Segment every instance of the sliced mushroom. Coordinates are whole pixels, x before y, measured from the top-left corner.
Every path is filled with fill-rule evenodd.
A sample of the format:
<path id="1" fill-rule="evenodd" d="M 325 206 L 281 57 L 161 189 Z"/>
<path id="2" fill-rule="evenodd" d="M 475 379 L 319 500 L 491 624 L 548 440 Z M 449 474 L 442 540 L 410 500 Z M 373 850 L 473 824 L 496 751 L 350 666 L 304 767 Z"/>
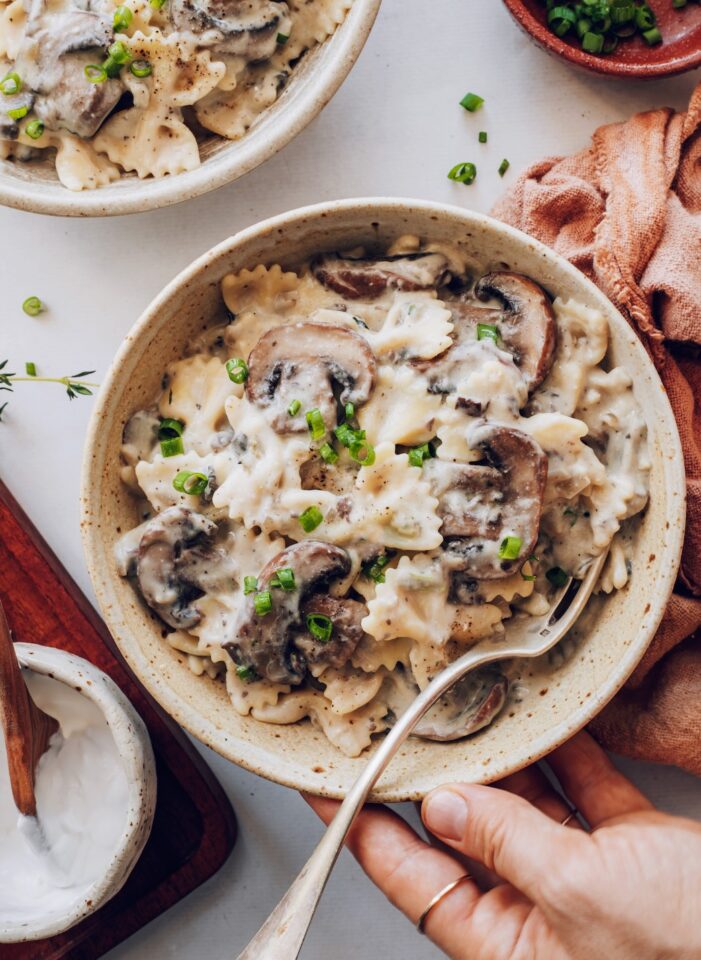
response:
<path id="1" fill-rule="evenodd" d="M 457 464 L 434 460 L 426 462 L 423 469 L 439 501 L 438 514 L 443 517 L 444 559 L 448 568 L 476 579 L 498 579 L 507 576 L 528 557 L 537 541 L 547 473 L 547 457 L 535 440 L 521 431 L 498 425 L 480 424 L 470 434 L 470 447 L 484 455 L 485 465 Z M 499 546 L 507 536 L 520 540 L 519 556 L 514 559 L 499 558 Z"/>
<path id="2" fill-rule="evenodd" d="M 351 403 L 358 407 L 368 400 L 375 382 L 376 362 L 372 351 L 364 339 L 352 330 L 327 323 L 304 322 L 271 329 L 258 340 L 249 357 L 249 375 L 246 385 L 247 399 L 261 407 L 273 407 L 275 411 L 273 426 L 278 433 L 296 432 L 308 429 L 304 413 L 318 407 L 328 430 L 337 425 L 335 387 L 341 404 Z M 302 403 L 296 416 L 289 415 L 289 405 L 296 400 Z"/>
<path id="3" fill-rule="evenodd" d="M 277 0 L 171 0 L 169 7 L 170 17 L 175 29 L 194 33 L 203 45 L 211 46 L 217 52 L 244 57 L 249 63 L 269 59 L 276 50 L 279 35 L 289 36 L 291 24 L 288 4 Z"/>
<path id="4" fill-rule="evenodd" d="M 104 59 L 104 53 L 113 40 L 114 32 L 111 19 L 98 13 L 73 8 L 61 13 L 44 13 L 30 23 L 25 40 L 16 58 L 15 67 L 25 85 L 36 93 L 33 109 L 36 116 L 52 129 L 63 128 L 84 138 L 93 136 L 102 123 L 117 104 L 124 89 L 120 78 L 108 79 L 101 83 L 92 83 L 86 78 L 84 70 L 87 65 L 101 63 Z"/>
<path id="5" fill-rule="evenodd" d="M 349 299 L 374 299 L 389 289 L 413 291 L 439 287 L 451 278 L 448 259 L 440 253 L 413 253 L 385 257 L 381 260 L 344 258 L 337 254 L 324 254 L 312 262 L 312 271 L 319 282 Z"/>
<path id="6" fill-rule="evenodd" d="M 258 592 L 270 590 L 273 604 L 271 611 L 263 616 L 256 613 L 254 594 L 247 596 L 234 628 L 234 636 L 222 645 L 237 664 L 252 668 L 258 676 L 276 683 L 298 685 L 305 679 L 306 661 L 294 642 L 303 627 L 303 604 L 314 595 L 323 593 L 332 581 L 345 577 L 351 569 L 351 558 L 344 549 L 320 541 L 308 540 L 290 546 L 270 560 L 258 576 Z M 296 588 L 290 591 L 270 587 L 270 581 L 280 568 L 290 568 L 294 572 Z"/>
<path id="7" fill-rule="evenodd" d="M 500 337 L 506 349 L 512 352 L 530 393 L 543 381 L 552 365 L 556 343 L 556 322 L 550 298 L 540 286 L 529 278 L 511 272 L 494 272 L 484 276 L 477 282 L 474 292 L 476 297 L 484 302 L 496 297 L 503 304 L 504 310 L 498 323 Z"/>
<path id="8" fill-rule="evenodd" d="M 303 622 L 306 623 L 306 617 L 311 614 L 319 614 L 327 617 L 333 622 L 333 631 L 330 641 L 323 643 L 306 630 L 295 639 L 294 645 L 303 655 L 309 665 L 323 665 L 338 669 L 346 664 L 365 635 L 361 622 L 368 613 L 367 607 L 361 602 L 352 599 L 320 595 L 311 598 L 302 605 Z"/>
<path id="9" fill-rule="evenodd" d="M 488 666 L 472 672 L 456 683 L 429 711 L 413 731 L 413 735 L 437 741 L 453 741 L 470 735 L 489 725 L 505 705 L 509 685 L 507 677 L 496 666 Z"/>
<path id="10" fill-rule="evenodd" d="M 204 594 L 213 577 L 220 579 L 222 575 L 220 562 L 222 558 L 214 551 L 212 542 L 217 532 L 217 525 L 202 515 L 183 507 L 173 506 L 158 514 L 144 525 L 136 560 L 136 574 L 142 595 L 150 607 L 168 624 L 177 629 L 189 629 L 199 622 L 201 616 L 193 602 Z"/>

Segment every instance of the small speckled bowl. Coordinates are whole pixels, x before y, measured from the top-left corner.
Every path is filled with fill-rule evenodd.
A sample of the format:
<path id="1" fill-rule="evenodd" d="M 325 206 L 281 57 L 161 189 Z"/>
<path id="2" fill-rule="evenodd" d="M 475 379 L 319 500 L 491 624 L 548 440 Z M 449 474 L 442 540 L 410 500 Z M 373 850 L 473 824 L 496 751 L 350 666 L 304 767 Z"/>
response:
<path id="1" fill-rule="evenodd" d="M 653 365 L 630 327 L 599 290 L 564 259 L 531 238 L 488 217 L 452 207 L 417 201 L 364 199 L 340 201 L 292 211 L 245 230 L 206 253 L 171 282 L 144 313 L 120 348 L 96 402 L 85 452 L 82 489 L 82 529 L 87 562 L 102 612 L 125 658 L 152 695 L 183 727 L 222 755 L 276 782 L 324 795 L 341 797 L 364 765 L 367 755 L 349 760 L 307 721 L 290 726 L 275 726 L 237 715 L 222 683 L 191 674 L 184 656 L 164 643 L 161 625 L 144 605 L 131 584 L 118 576 L 113 553 L 116 539 L 138 522 L 135 503 L 119 478 L 121 431 L 130 414 L 154 401 L 166 366 L 183 355 L 194 336 L 209 325 L 227 322 L 219 285 L 224 274 L 261 263 L 294 266 L 317 252 L 388 243 L 405 232 L 456 245 L 485 264 L 504 264 L 539 281 L 547 290 L 603 311 L 611 330 L 609 359 L 628 368 L 648 427 L 652 464 L 650 501 L 635 541 L 632 578 L 628 587 L 607 598 L 590 618 L 588 635 L 565 660 L 529 665 L 523 676 L 532 694 L 503 712 L 490 727 L 471 738 L 449 744 L 411 739 L 404 745 L 374 791 L 376 800 L 396 801 L 422 798 L 431 788 L 450 780 L 494 781 L 544 755 L 584 726 L 620 688 L 645 651 L 660 621 L 674 583 L 680 555 L 685 517 L 685 482 L 679 438 L 669 403 Z"/>
<path id="2" fill-rule="evenodd" d="M 48 676 L 78 690 L 96 705 L 104 715 L 116 744 L 129 784 L 129 795 L 123 835 L 104 874 L 70 910 L 46 915 L 33 924 L 19 922 L 0 925 L 0 943 L 23 942 L 51 937 L 69 929 L 94 912 L 120 891 L 138 860 L 150 835 L 155 811 L 157 786 L 155 761 L 147 729 L 133 706 L 109 677 L 87 661 L 61 650 L 32 644 L 18 643 L 15 647 L 21 666 L 36 673 Z"/>
<path id="3" fill-rule="evenodd" d="M 279 99 L 258 117 L 241 140 L 231 141 L 211 133 L 200 140 L 201 165 L 196 169 L 173 176 L 140 180 L 135 174 L 124 174 L 120 180 L 99 189 L 74 192 L 67 189 L 58 180 L 52 159 L 26 163 L 0 159 L 0 204 L 36 213 L 82 217 L 120 215 L 151 210 L 194 198 L 235 180 L 252 170 L 281 150 L 317 116 L 335 94 L 362 51 L 378 12 L 381 0 L 354 0 L 345 19 L 332 36 L 315 48 L 298 64 Z"/>

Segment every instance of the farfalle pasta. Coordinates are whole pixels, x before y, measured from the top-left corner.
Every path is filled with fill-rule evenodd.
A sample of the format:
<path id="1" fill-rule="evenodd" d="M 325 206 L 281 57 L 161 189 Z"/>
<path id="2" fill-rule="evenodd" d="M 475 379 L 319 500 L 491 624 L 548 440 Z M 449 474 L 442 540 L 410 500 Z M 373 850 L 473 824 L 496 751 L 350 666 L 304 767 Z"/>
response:
<path id="1" fill-rule="evenodd" d="M 200 335 L 187 356 L 164 370 L 162 393 L 125 424 L 122 478 L 141 499 L 140 524 L 119 542 L 116 563 L 171 631 L 167 639 L 204 683 L 225 681 L 234 711 L 262 722 L 285 724 L 311 720 L 343 752 L 356 756 L 383 732 L 442 668 L 469 647 L 504 633 L 510 619 L 546 613 L 554 591 L 611 545 L 602 591 L 625 588 L 634 518 L 646 505 L 649 464 L 645 428 L 626 371 L 607 365 L 608 329 L 601 314 L 584 306 L 552 297 L 530 279 L 507 271 L 483 269 L 456 249 L 402 236 L 384 253 L 323 254 L 293 270 L 257 265 L 222 280 L 222 298 L 233 319 Z M 509 665 L 487 668 L 459 685 L 423 721 L 418 735 L 450 740 L 473 733 L 496 716 L 509 698 Z"/>
<path id="2" fill-rule="evenodd" d="M 96 189 L 133 172 L 140 178 L 171 176 L 194 169 L 200 164 L 200 128 L 231 140 L 241 138 L 260 114 L 276 101 L 303 55 L 328 38 L 343 21 L 353 0 L 237 0 L 225 5 L 217 0 L 93 0 L 88 5 L 71 0 L 68 5 L 13 0 L 0 6 L 0 157 L 26 162 L 41 158 L 48 149 L 54 157 L 58 179 L 70 190 Z"/>

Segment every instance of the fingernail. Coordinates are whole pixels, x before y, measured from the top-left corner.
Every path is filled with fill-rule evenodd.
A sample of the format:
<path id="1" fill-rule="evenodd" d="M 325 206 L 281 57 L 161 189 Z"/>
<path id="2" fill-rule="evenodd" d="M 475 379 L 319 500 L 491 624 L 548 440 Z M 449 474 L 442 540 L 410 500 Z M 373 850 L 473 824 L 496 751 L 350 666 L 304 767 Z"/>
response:
<path id="1" fill-rule="evenodd" d="M 430 795 L 427 801 L 424 812 L 424 821 L 427 827 L 436 835 L 452 840 L 458 840 L 464 836 L 468 810 L 465 800 L 458 794 L 450 790 L 440 790 Z"/>

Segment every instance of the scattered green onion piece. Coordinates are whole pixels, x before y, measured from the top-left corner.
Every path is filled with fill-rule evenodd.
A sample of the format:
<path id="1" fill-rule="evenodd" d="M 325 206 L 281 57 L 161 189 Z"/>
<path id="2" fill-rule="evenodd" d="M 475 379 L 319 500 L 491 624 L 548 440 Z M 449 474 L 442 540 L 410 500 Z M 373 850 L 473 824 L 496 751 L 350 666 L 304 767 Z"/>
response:
<path id="1" fill-rule="evenodd" d="M 21 92 L 23 85 L 19 74 L 14 71 L 10 71 L 0 82 L 0 92 L 7 96 L 15 95 Z"/>
<path id="2" fill-rule="evenodd" d="M 34 140 L 38 140 L 43 135 L 45 127 L 43 122 L 37 119 L 32 119 L 26 126 L 24 131 L 27 136 Z"/>
<path id="3" fill-rule="evenodd" d="M 520 554 L 522 546 L 522 538 L 515 536 L 507 536 L 502 541 L 499 548 L 498 553 L 499 558 L 505 560 L 514 560 L 518 558 Z"/>
<path id="4" fill-rule="evenodd" d="M 102 66 L 93 64 L 85 65 L 84 72 L 85 76 L 90 83 L 104 83 L 107 79 L 107 72 Z"/>
<path id="5" fill-rule="evenodd" d="M 294 572 L 292 568 L 281 568 L 275 573 L 280 587 L 284 590 L 288 592 L 294 591 L 297 587 Z"/>
<path id="6" fill-rule="evenodd" d="M 152 74 L 152 68 L 150 63 L 145 60 L 134 60 L 130 66 L 130 71 L 136 78 L 146 78 Z"/>
<path id="7" fill-rule="evenodd" d="M 258 678 L 254 669 L 248 666 L 239 665 L 236 668 L 237 677 L 243 681 L 249 683 L 254 681 Z"/>
<path id="8" fill-rule="evenodd" d="M 116 41 L 108 48 L 108 56 L 118 65 L 122 66 L 131 61 L 131 54 L 129 49 L 123 41 Z"/>
<path id="9" fill-rule="evenodd" d="M 524 581 L 528 581 L 533 582 L 537 580 L 537 576 L 534 574 L 528 574 L 524 573 L 525 563 L 520 569 L 521 576 Z"/>
<path id="10" fill-rule="evenodd" d="M 562 6 L 558 6 L 551 9 L 548 13 L 547 21 L 549 26 L 558 37 L 563 37 L 576 22 L 577 18 L 576 13 L 568 7 Z"/>
<path id="11" fill-rule="evenodd" d="M 184 447 L 182 438 L 179 436 L 161 440 L 160 445 L 161 453 L 164 458 L 168 458 L 174 456 L 184 454 Z"/>
<path id="12" fill-rule="evenodd" d="M 313 613 L 306 616 L 306 622 L 307 628 L 313 637 L 323 644 L 329 643 L 333 630 L 333 624 L 330 618 L 322 614 Z"/>
<path id="13" fill-rule="evenodd" d="M 468 92 L 460 101 L 460 105 L 469 112 L 475 112 L 485 103 L 484 99 L 478 95 Z"/>
<path id="14" fill-rule="evenodd" d="M 352 443 L 349 449 L 351 457 L 362 466 L 370 466 L 375 463 L 376 456 L 374 447 L 364 440 Z"/>
<path id="15" fill-rule="evenodd" d="M 29 111 L 29 105 L 25 105 L 14 109 L 7 110 L 7 114 L 10 118 L 14 120 L 18 120 L 23 119 L 27 115 Z"/>
<path id="16" fill-rule="evenodd" d="M 480 131 L 478 135 L 478 139 L 479 143 L 484 144 L 488 143 L 488 133 L 485 131 Z"/>
<path id="17" fill-rule="evenodd" d="M 432 457 L 432 452 L 428 443 L 423 444 L 411 449 L 408 454 L 409 464 L 419 468 L 423 467 L 424 461 Z"/>
<path id="18" fill-rule="evenodd" d="M 290 404 L 288 408 L 288 414 L 291 416 L 296 416 L 301 408 L 301 401 L 295 398 Z"/>
<path id="19" fill-rule="evenodd" d="M 498 173 L 502 178 L 508 170 L 510 166 L 510 161 L 506 158 L 502 160 L 502 161 L 498 169 Z"/>
<path id="20" fill-rule="evenodd" d="M 119 5 L 115 10 L 113 20 L 113 27 L 116 32 L 124 33 L 130 25 L 133 19 L 133 13 L 131 9 L 123 5 Z"/>
<path id="21" fill-rule="evenodd" d="M 490 340 L 496 344 L 499 338 L 498 326 L 491 324 L 477 323 L 477 337 L 478 341 Z"/>
<path id="22" fill-rule="evenodd" d="M 346 419 L 348 420 L 352 419 L 355 415 L 355 409 L 353 403 L 346 403 L 344 410 Z"/>
<path id="23" fill-rule="evenodd" d="M 370 579 L 377 583 L 385 583 L 385 578 L 384 569 L 389 564 L 391 557 L 385 553 L 379 556 L 369 563 L 363 566 L 363 573 Z"/>
<path id="24" fill-rule="evenodd" d="M 272 603 L 272 596 L 270 591 L 261 591 L 254 596 L 254 607 L 255 611 L 258 616 L 264 616 L 271 612 L 273 604 Z"/>
<path id="25" fill-rule="evenodd" d="M 584 34 L 582 38 L 582 49 L 586 52 L 593 54 L 598 54 L 602 52 L 604 44 L 604 35 L 600 33 L 590 31 Z"/>
<path id="26" fill-rule="evenodd" d="M 636 7 L 635 18 L 636 25 L 641 32 L 650 31 L 656 24 L 655 14 L 647 4 Z"/>
<path id="27" fill-rule="evenodd" d="M 323 438 L 326 433 L 326 427 L 321 412 L 318 408 L 314 408 L 306 412 L 305 417 L 312 440 L 317 441 Z"/>
<path id="28" fill-rule="evenodd" d="M 237 384 L 242 384 L 247 380 L 249 373 L 249 369 L 246 361 L 242 358 L 235 358 L 227 361 L 225 365 L 228 376 L 231 381 Z"/>
<path id="29" fill-rule="evenodd" d="M 468 162 L 462 162 L 454 166 L 447 175 L 450 180 L 468 185 L 473 183 L 477 174 L 477 169 L 474 163 Z"/>
<path id="30" fill-rule="evenodd" d="M 310 533 L 319 526 L 323 521 L 323 515 L 317 506 L 309 506 L 299 517 L 299 522 L 305 532 Z"/>
<path id="31" fill-rule="evenodd" d="M 319 453 L 321 457 L 327 464 L 331 465 L 337 462 L 339 458 L 339 455 L 329 443 L 325 442 L 319 449 Z"/>
<path id="32" fill-rule="evenodd" d="M 156 10 L 161 10 L 166 4 L 167 0 L 149 0 L 149 3 L 152 8 Z"/>
<path id="33" fill-rule="evenodd" d="M 656 26 L 648 30 L 643 31 L 642 35 L 645 42 L 651 46 L 661 42 L 662 40 L 662 35 L 660 31 Z"/>
<path id="34" fill-rule="evenodd" d="M 250 575 L 244 576 L 244 589 L 243 591 L 245 595 L 256 592 L 258 587 L 258 582 L 257 577 Z"/>
<path id="35" fill-rule="evenodd" d="M 282 33 L 278 33 L 276 39 L 277 44 L 282 45 L 286 44 L 289 40 L 289 36 Z"/>
<path id="36" fill-rule="evenodd" d="M 208 485 L 209 481 L 208 477 L 203 473 L 184 470 L 178 473 L 173 481 L 173 487 L 179 492 L 194 496 L 199 496 L 204 493 Z"/>
<path id="37" fill-rule="evenodd" d="M 39 315 L 44 310 L 44 306 L 41 300 L 35 296 L 26 298 L 22 305 L 22 310 L 28 315 L 34 317 Z"/>
<path id="38" fill-rule="evenodd" d="M 159 440 L 165 440 L 183 436 L 184 424 L 179 420 L 171 418 L 165 418 L 160 421 L 157 434 Z"/>
<path id="39" fill-rule="evenodd" d="M 348 448 L 354 443 L 364 438 L 365 434 L 364 431 L 357 431 L 352 428 L 346 423 L 341 423 L 334 431 L 337 438 L 342 445 Z"/>
<path id="40" fill-rule="evenodd" d="M 546 573 L 546 577 L 550 584 L 556 587 L 563 587 L 568 582 L 569 578 L 568 574 L 560 567 L 557 566 L 549 569 Z"/>
<path id="41" fill-rule="evenodd" d="M 25 362 L 25 370 L 27 375 L 33 377 L 37 377 L 37 370 L 35 362 Z"/>

